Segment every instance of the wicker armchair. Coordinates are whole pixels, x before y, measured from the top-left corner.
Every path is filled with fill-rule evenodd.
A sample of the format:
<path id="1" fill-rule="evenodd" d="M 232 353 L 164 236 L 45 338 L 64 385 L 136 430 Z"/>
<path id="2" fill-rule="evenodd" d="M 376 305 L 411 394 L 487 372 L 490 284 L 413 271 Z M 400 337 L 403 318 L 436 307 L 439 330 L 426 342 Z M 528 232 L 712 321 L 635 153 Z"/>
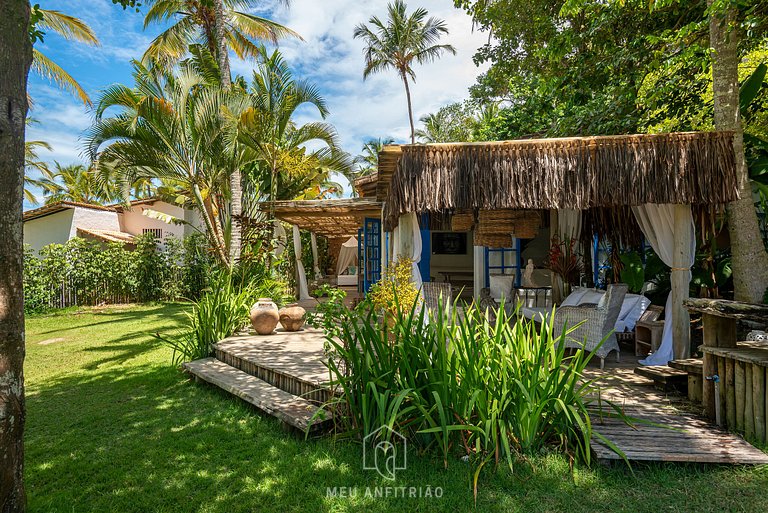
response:
<path id="1" fill-rule="evenodd" d="M 600 304 L 595 306 L 563 307 L 556 310 L 553 326 L 556 334 L 562 333 L 565 327 L 570 328 L 580 323 L 583 323 L 568 334 L 565 340 L 566 347 L 575 348 L 582 348 L 587 351 L 594 351 L 600 359 L 600 368 L 604 369 L 604 360 L 611 351 L 616 351 L 617 362 L 621 356 L 614 329 L 626 293 L 628 288 L 626 284 L 615 284 L 608 287 L 606 294 Z M 603 343 L 598 349 L 598 345 L 605 339 Z"/>
<path id="2" fill-rule="evenodd" d="M 427 308 L 429 313 L 434 316 L 437 315 L 437 311 L 441 308 L 447 316 L 450 312 L 452 301 L 452 288 L 450 283 L 442 282 L 426 282 L 422 284 L 422 293 L 424 297 L 424 303 Z"/>

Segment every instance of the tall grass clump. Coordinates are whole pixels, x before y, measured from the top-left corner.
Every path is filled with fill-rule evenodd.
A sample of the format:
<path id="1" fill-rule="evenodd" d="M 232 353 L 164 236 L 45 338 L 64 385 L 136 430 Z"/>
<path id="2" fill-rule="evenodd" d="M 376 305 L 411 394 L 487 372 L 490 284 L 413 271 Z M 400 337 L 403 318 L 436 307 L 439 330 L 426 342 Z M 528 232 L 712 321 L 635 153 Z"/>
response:
<path id="1" fill-rule="evenodd" d="M 418 302 L 392 316 L 364 302 L 335 319 L 341 325 L 328 340 L 330 351 L 328 365 L 332 380 L 338 388 L 338 397 L 326 406 L 337 413 L 337 436 L 364 437 L 385 425 L 398 432 L 423 451 L 433 449 L 442 455 L 445 465 L 454 457 L 465 457 L 476 466 L 475 485 L 480 471 L 489 462 L 506 462 L 510 467 L 523 456 L 547 450 L 559 450 L 585 463 L 590 464 L 590 441 L 593 434 L 588 409 L 598 395 L 594 381 L 585 378 L 583 372 L 593 354 L 579 351 L 567 355 L 565 345 L 557 343 L 565 333 L 555 333 L 550 324 L 539 325 L 499 309 L 495 322 L 490 322 L 482 310 L 472 304 L 459 315 L 455 304 L 450 315 L 440 311 L 431 314 Z"/>
<path id="2" fill-rule="evenodd" d="M 273 276 L 266 267 L 251 263 L 243 264 L 232 269 L 221 269 L 213 271 L 208 285 L 199 299 L 193 305 L 192 311 L 187 314 L 187 326 L 182 330 L 172 335 L 167 336 L 156 334 L 156 337 L 172 348 L 172 365 L 179 365 L 184 362 L 211 356 L 214 344 L 225 338 L 232 336 L 248 324 L 250 308 L 259 297 L 271 297 L 279 305 L 292 300 L 285 282 Z"/>

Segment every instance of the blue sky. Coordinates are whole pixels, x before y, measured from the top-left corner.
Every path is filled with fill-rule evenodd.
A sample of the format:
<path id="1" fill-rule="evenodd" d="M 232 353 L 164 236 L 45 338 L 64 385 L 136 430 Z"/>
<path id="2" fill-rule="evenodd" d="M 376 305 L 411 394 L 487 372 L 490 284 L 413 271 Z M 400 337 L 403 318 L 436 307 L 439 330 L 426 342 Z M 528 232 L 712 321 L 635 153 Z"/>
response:
<path id="1" fill-rule="evenodd" d="M 281 43 L 280 48 L 297 76 L 308 79 L 318 85 L 331 110 L 327 120 L 337 127 L 345 150 L 357 154 L 365 139 L 392 136 L 401 143 L 407 141 L 409 130 L 403 86 L 394 74 L 388 73 L 363 79 L 363 43 L 352 38 L 353 27 L 374 15 L 385 17 L 387 0 L 292 0 L 290 10 L 280 6 L 273 0 L 264 0 L 264 13 L 298 32 L 305 41 L 288 40 Z M 132 85 L 130 59 L 139 58 L 162 27 L 153 27 L 143 30 L 143 13 L 124 11 L 109 0 L 39 0 L 41 7 L 65 12 L 83 19 L 92 27 L 101 43 L 99 49 L 65 41 L 51 33 L 36 47 L 75 77 L 94 100 L 103 87 L 119 82 Z M 432 15 L 445 19 L 451 32 L 447 40 L 457 48 L 457 56 L 446 55 L 438 61 L 417 68 L 417 80 L 412 89 L 415 118 L 436 110 L 442 105 L 466 98 L 468 89 L 480 71 L 472 62 L 472 57 L 478 47 L 487 41 L 487 35 L 472 30 L 471 19 L 453 6 L 453 0 L 413 0 L 408 3 L 410 10 L 423 5 Z M 56 160 L 64 164 L 84 162 L 78 137 L 92 122 L 92 114 L 77 99 L 31 72 L 28 89 L 35 103 L 31 115 L 37 122 L 27 129 L 27 140 L 45 140 L 53 146 L 53 152 L 41 151 L 41 157 L 48 161 Z M 250 76 L 253 64 L 235 60 L 232 66 L 234 73 Z M 317 118 L 314 112 L 307 110 L 301 112 L 299 123 Z"/>

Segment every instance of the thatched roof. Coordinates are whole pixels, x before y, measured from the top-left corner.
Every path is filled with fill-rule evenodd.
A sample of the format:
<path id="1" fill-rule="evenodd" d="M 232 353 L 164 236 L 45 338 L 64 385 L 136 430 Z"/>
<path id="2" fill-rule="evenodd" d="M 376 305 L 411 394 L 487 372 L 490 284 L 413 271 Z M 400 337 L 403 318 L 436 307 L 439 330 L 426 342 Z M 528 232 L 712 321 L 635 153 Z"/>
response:
<path id="1" fill-rule="evenodd" d="M 355 236 L 362 225 L 365 217 L 379 218 L 381 214 L 382 204 L 374 199 L 351 198 L 349 199 L 313 200 L 280 201 L 260 203 L 259 209 L 267 213 L 273 207 L 276 218 L 329 238 L 338 238 Z"/>
<path id="2" fill-rule="evenodd" d="M 731 132 L 698 132 L 643 135 L 610 136 L 470 143 L 386 146 L 379 155 L 378 199 L 386 199 L 384 215 L 386 229 L 394 228 L 400 215 L 407 212 L 442 212 L 455 209 L 539 209 L 617 207 L 647 203 L 714 204 L 729 202 L 739 197 Z"/>
<path id="3" fill-rule="evenodd" d="M 378 180 L 378 173 L 374 172 L 375 173 L 355 179 L 353 183 L 354 190 L 356 190 L 360 197 L 369 198 L 376 198 L 377 194 Z"/>

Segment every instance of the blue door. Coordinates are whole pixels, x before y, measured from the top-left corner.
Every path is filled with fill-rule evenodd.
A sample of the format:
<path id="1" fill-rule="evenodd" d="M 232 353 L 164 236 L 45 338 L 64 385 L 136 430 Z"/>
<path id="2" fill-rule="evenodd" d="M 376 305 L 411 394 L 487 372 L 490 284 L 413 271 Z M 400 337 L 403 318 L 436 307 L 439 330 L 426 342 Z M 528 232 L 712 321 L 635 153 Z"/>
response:
<path id="1" fill-rule="evenodd" d="M 359 241 L 361 251 L 361 262 L 363 277 L 363 291 L 368 292 L 370 286 L 378 281 L 381 277 L 381 220 L 377 218 L 365 218 L 362 233 L 362 237 Z"/>
<path id="2" fill-rule="evenodd" d="M 423 282 L 427 282 L 431 281 L 430 270 L 431 272 L 431 235 L 429 227 L 429 214 L 422 214 L 420 222 L 420 232 L 422 245 L 422 249 L 420 261 L 418 265 L 421 277 Z"/>

